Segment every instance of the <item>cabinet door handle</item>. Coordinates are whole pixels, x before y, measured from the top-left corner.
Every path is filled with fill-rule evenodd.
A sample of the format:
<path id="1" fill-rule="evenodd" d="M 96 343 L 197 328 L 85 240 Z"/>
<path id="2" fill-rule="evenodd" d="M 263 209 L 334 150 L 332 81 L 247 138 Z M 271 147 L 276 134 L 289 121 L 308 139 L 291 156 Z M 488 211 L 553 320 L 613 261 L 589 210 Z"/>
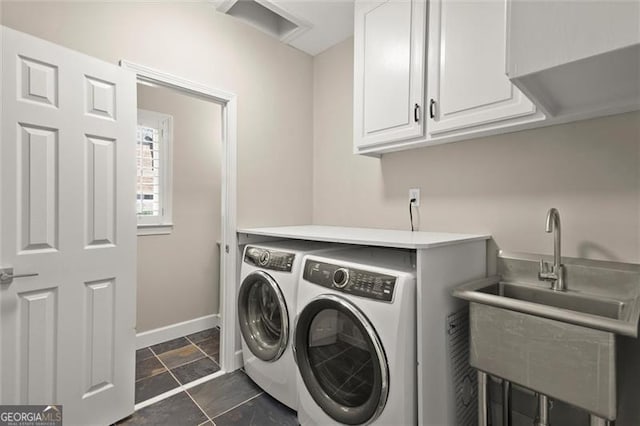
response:
<path id="1" fill-rule="evenodd" d="M 435 111 L 436 101 L 433 99 L 430 100 L 429 110 L 430 118 L 433 119 L 435 118 Z"/>
<path id="2" fill-rule="evenodd" d="M 417 122 L 419 121 L 419 112 L 420 108 L 419 104 L 416 103 L 414 106 L 414 121 Z"/>

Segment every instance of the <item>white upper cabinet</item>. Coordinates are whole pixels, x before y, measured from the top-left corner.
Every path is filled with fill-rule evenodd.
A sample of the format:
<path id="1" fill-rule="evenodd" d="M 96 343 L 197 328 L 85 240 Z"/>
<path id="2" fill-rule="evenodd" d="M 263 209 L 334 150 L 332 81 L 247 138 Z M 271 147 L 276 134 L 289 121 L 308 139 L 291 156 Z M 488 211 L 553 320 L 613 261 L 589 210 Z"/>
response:
<path id="1" fill-rule="evenodd" d="M 385 1 L 355 0 L 354 48 L 354 152 L 371 155 L 486 136 L 640 109 L 640 1 L 579 0 L 567 1 L 510 0 L 429 0 L 391 0 Z"/>
<path id="2" fill-rule="evenodd" d="M 425 55 L 426 49 L 426 0 L 411 0 L 365 1 L 356 0 L 355 7 L 354 46 L 355 51 L 354 66 L 354 138 L 355 152 L 359 152 L 363 148 L 369 148 L 392 142 L 403 141 L 424 137 L 425 130 L 424 119 Z"/>
<path id="3" fill-rule="evenodd" d="M 536 114 L 536 107 L 507 77 L 505 71 L 506 41 L 506 1 L 466 0 L 431 0 L 429 12 L 428 97 L 429 101 L 427 128 L 430 138 L 434 139 L 472 131 L 487 130 L 529 122 L 545 118 L 540 114 Z"/>
<path id="4" fill-rule="evenodd" d="M 509 3 L 508 18 L 507 71 L 509 76 L 554 122 L 575 120 L 640 109 L 640 2 L 636 0 L 622 1 L 597 0 L 585 1 L 513 1 Z"/>

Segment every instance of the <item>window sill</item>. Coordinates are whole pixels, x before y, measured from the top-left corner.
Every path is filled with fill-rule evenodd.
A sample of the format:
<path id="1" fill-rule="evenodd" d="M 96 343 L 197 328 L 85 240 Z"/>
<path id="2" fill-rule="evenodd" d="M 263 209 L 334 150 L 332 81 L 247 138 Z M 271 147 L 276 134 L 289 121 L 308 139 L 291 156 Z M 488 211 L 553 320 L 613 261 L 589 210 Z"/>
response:
<path id="1" fill-rule="evenodd" d="M 160 235 L 167 235 L 172 233 L 173 229 L 173 224 L 151 225 L 145 225 L 139 224 L 137 227 L 137 236 Z"/>

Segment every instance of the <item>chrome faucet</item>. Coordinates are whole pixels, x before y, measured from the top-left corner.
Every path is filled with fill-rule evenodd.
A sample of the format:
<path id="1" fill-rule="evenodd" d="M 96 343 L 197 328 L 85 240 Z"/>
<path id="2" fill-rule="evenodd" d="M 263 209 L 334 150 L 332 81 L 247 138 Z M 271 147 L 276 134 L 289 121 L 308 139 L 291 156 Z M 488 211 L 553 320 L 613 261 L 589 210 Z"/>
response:
<path id="1" fill-rule="evenodd" d="M 561 228 L 559 212 L 556 208 L 552 208 L 547 212 L 545 232 L 549 233 L 554 232 L 554 263 L 551 271 L 548 263 L 540 259 L 540 270 L 538 276 L 540 281 L 551 281 L 551 289 L 558 291 L 566 291 L 564 280 L 564 268 L 561 262 Z"/>

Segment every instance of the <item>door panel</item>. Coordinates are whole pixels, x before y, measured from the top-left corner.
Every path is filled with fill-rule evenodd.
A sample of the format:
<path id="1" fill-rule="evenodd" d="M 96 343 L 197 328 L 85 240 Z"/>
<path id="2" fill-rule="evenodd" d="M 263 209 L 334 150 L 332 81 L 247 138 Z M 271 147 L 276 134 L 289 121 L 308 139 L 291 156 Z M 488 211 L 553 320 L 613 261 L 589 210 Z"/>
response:
<path id="1" fill-rule="evenodd" d="M 85 358 L 84 363 L 86 367 L 83 399 L 106 388 L 113 386 L 114 378 L 113 361 L 115 357 L 114 336 L 114 315 L 116 310 L 114 294 L 115 284 L 113 279 L 107 279 L 93 282 L 85 283 L 85 316 L 84 320 L 87 325 L 85 335 Z"/>
<path id="2" fill-rule="evenodd" d="M 364 131 L 368 134 L 409 124 L 409 108 L 410 96 L 409 87 L 411 64 L 411 10 L 410 3 L 387 2 L 365 15 L 364 49 Z"/>
<path id="3" fill-rule="evenodd" d="M 50 106 L 54 107 L 58 107 L 58 70 L 57 66 L 46 63 L 25 57 L 20 56 L 19 61 L 20 71 L 18 75 L 17 86 L 21 91 L 20 95 L 23 100 L 28 100 Z"/>
<path id="4" fill-rule="evenodd" d="M 491 2 L 476 0 L 455 1 L 449 0 L 432 0 L 430 4 L 429 33 L 429 98 L 437 102 L 428 125 L 430 136 L 448 136 L 450 132 L 482 126 L 491 126 L 497 123 L 520 118 L 528 121 L 536 112 L 535 105 L 511 83 L 505 74 L 506 48 L 506 0 Z"/>
<path id="5" fill-rule="evenodd" d="M 31 126 L 20 123 L 18 149 L 19 176 L 18 205 L 20 209 L 18 216 L 20 222 L 19 248 L 21 252 L 37 250 L 56 250 L 58 233 L 58 175 L 57 163 L 58 143 L 58 133 L 56 129 Z"/>
<path id="6" fill-rule="evenodd" d="M 87 203 L 85 210 L 87 214 L 86 219 L 87 230 L 86 235 L 87 247 L 94 247 L 115 244 L 115 221 L 116 217 L 115 182 L 115 174 L 117 166 L 115 155 L 115 140 L 86 135 L 86 183 L 87 193 L 85 198 Z"/>
<path id="7" fill-rule="evenodd" d="M 18 301 L 19 311 L 17 315 L 19 319 L 19 327 L 21 331 L 20 352 L 23 356 L 20 365 L 20 388 L 16 390 L 20 395 L 22 402 L 29 404 L 36 404 L 44 400 L 56 400 L 56 374 L 55 370 L 57 317 L 58 303 L 57 292 L 55 288 L 49 288 L 18 294 Z"/>
<path id="8" fill-rule="evenodd" d="M 424 135 L 422 107 L 424 97 L 426 21 L 426 4 L 424 0 L 389 0 L 385 1 L 357 1 L 355 7 L 354 50 L 354 141 L 356 149 L 374 145 L 420 137 Z"/>
<path id="9" fill-rule="evenodd" d="M 135 332 L 135 257 L 136 253 L 135 176 L 135 74 L 118 67 L 2 26 L 2 127 L 0 151 L 0 267 L 14 267 L 14 274 L 35 273 L 40 275 L 0 284 L 0 401 L 5 404 L 63 404 L 65 424 L 110 424 L 133 412 Z"/>

